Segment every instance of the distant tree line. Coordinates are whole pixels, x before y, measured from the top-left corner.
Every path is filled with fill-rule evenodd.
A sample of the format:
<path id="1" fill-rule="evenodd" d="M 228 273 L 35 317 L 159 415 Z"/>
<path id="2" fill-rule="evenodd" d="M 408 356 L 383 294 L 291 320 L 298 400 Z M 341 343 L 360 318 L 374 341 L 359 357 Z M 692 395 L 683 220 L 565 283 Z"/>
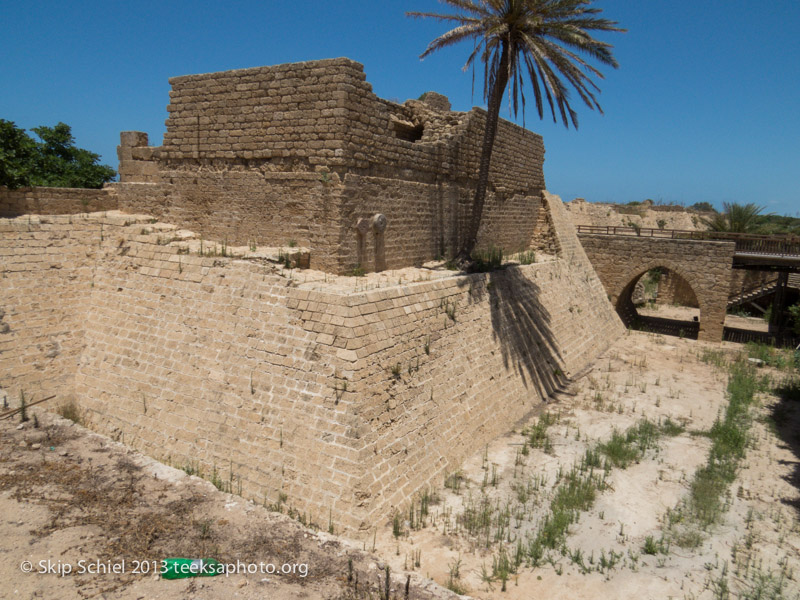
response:
<path id="1" fill-rule="evenodd" d="M 14 122 L 0 119 L 0 185 L 12 189 L 31 186 L 83 188 L 99 188 L 116 177 L 116 171 L 109 166 L 99 164 L 99 155 L 90 151 L 75 147 L 70 126 L 60 122 L 53 127 L 37 127 L 31 129 L 39 139 L 35 139 L 27 134 L 25 130 L 16 126 Z"/>

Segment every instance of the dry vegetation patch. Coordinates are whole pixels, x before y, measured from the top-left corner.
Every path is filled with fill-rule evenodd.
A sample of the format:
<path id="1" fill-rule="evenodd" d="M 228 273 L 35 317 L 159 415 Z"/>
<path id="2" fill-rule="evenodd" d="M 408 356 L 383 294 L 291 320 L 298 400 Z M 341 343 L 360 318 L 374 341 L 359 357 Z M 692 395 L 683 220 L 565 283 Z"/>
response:
<path id="1" fill-rule="evenodd" d="M 790 353 L 771 352 L 755 346 L 717 345 L 632 331 L 598 360 L 593 369 L 510 434 L 497 440 L 448 474 L 439 488 L 427 490 L 409 507 L 400 508 L 392 521 L 376 531 L 378 551 L 395 567 L 415 568 L 456 591 L 486 598 L 800 598 L 800 481 L 798 477 L 800 414 L 797 404 L 798 376 Z"/>
<path id="2" fill-rule="evenodd" d="M 153 461 L 64 419 L 38 411 L 38 429 L 30 420 L 19 430 L 17 421 L 0 421 L 0 551 L 5 558 L 0 567 L 0 597 L 43 598 L 286 598 L 293 597 L 353 599 L 382 597 L 387 589 L 386 568 L 358 549 L 329 535 L 315 532 L 282 515 L 276 514 L 234 495 L 222 493 L 210 483 Z M 166 581 L 151 573 L 132 573 L 133 565 L 171 557 L 214 558 L 224 563 L 308 565 L 305 576 L 301 568 L 285 574 L 245 573 L 209 578 Z M 389 588 L 391 598 L 421 598 L 449 597 L 451 593 L 417 577 L 412 578 L 389 571 Z M 71 564 L 74 572 L 63 577 L 58 574 L 22 573 L 20 566 L 26 559 L 38 567 L 39 561 L 50 561 L 53 566 Z M 126 573 L 78 574 L 78 560 L 106 564 L 126 564 Z"/>

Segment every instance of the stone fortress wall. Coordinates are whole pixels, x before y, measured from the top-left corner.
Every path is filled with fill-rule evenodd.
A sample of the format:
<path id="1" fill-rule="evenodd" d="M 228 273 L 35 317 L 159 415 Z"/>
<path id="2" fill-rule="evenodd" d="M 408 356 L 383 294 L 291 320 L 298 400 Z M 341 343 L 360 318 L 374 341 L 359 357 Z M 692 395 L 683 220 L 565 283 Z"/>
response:
<path id="1" fill-rule="evenodd" d="M 311 268 L 342 274 L 359 266 L 368 272 L 417 265 L 440 256 L 452 255 L 465 228 L 474 190 L 485 117 L 485 111 L 452 112 L 447 99 L 433 92 L 400 105 L 375 97 L 359 63 L 343 58 L 173 78 L 166 132 L 162 147 L 147 147 L 147 136 L 137 132 L 122 133 L 120 149 L 120 183 L 114 186 L 121 211 L 149 214 L 197 232 L 209 239 L 226 240 L 232 244 L 284 245 L 291 240 L 311 249 Z M 550 239 L 545 235 L 532 236 L 532 231 L 548 226 L 542 206 L 544 147 L 540 136 L 501 119 L 499 125 L 479 246 L 495 245 L 509 251 L 527 250 L 531 243 Z M 377 214 L 385 216 L 385 230 L 373 221 Z"/>
<path id="2" fill-rule="evenodd" d="M 274 503 L 285 493 L 288 504 L 323 526 L 331 516 L 338 530 L 363 531 L 405 506 L 421 488 L 437 484 L 465 458 L 527 414 L 570 376 L 582 370 L 623 331 L 558 199 L 545 193 L 541 198 L 554 232 L 555 259 L 490 273 L 413 282 L 368 291 L 301 282 L 301 276 L 262 261 L 186 254 L 172 229 L 147 216 L 121 213 L 24 217 L 0 220 L 0 308 L 0 385 L 13 400 L 22 390 L 30 401 L 57 393 L 57 403 L 74 397 L 91 427 L 175 466 L 191 465 L 239 484 L 245 497 Z"/>
<path id="3" fill-rule="evenodd" d="M 40 215 L 61 215 L 114 210 L 118 208 L 116 193 L 110 188 L 97 190 L 91 189 L 57 188 L 35 187 L 10 190 L 0 185 L 0 218 L 11 218 L 21 215 L 31 214 Z"/>
<path id="4" fill-rule="evenodd" d="M 364 290 L 364 278 L 332 276 L 360 267 L 369 272 L 412 266 L 453 252 L 465 227 L 472 196 L 485 112 L 450 112 L 447 99 L 435 93 L 401 105 L 376 98 L 365 79 L 362 66 L 344 58 L 323 61 L 174 78 L 164 145 L 150 148 L 145 133 L 123 132 L 119 149 L 121 181 L 101 191 L 51 190 L 0 190 L 0 223 L 0 386 L 13 398 L 24 392 L 29 401 L 57 394 L 56 404 L 73 398 L 93 428 L 173 465 L 188 466 L 233 482 L 246 498 L 273 503 L 281 499 L 318 524 L 331 518 L 338 530 L 367 531 L 428 486 L 435 486 L 466 457 L 511 427 L 602 352 L 624 331 L 559 199 L 544 192 L 542 138 L 505 121 L 500 123 L 480 241 L 506 250 L 547 249 L 533 265 L 510 267 L 487 274 L 451 275 L 416 269 L 417 280 Z M 293 271 L 270 261 L 258 250 L 237 258 L 201 252 L 211 240 L 249 247 L 295 244 L 310 249 L 312 271 Z"/>

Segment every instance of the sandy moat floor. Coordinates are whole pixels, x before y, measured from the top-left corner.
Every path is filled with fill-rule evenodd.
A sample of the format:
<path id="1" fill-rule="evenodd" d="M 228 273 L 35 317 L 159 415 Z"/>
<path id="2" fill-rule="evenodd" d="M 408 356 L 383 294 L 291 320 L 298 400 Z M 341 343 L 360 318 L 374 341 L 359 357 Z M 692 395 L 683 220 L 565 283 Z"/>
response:
<path id="1" fill-rule="evenodd" d="M 435 580 L 479 598 L 625 599 L 630 598 L 800 598 L 800 413 L 798 403 L 759 393 L 746 458 L 723 500 L 727 508 L 718 524 L 698 533 L 698 547 L 681 547 L 676 541 L 679 531 L 669 532 L 666 515 L 685 499 L 695 471 L 707 461 L 710 442 L 706 433 L 726 404 L 727 370 L 718 365 L 742 352 L 743 346 L 731 344 L 716 345 L 631 331 L 599 359 L 592 370 L 513 432 L 477 453 L 440 490 L 432 490 L 424 526 L 412 525 L 409 513 L 377 530 L 378 553 L 396 569 L 414 567 Z M 581 512 L 559 549 L 546 551 L 537 567 L 528 566 L 527 556 L 516 572 L 508 575 L 505 592 L 494 567 L 502 558 L 498 536 L 504 540 L 508 559 L 512 560 L 519 541 L 524 551 L 547 514 L 556 486 L 592 447 L 611 438 L 614 430 L 624 431 L 645 419 L 661 425 L 669 419 L 684 431 L 660 437 L 657 444 L 627 468 L 611 468 L 591 508 Z M 551 422 L 545 430 L 546 441 L 536 448 L 525 445 L 534 425 Z M 790 368 L 783 371 L 766 367 L 758 368 L 758 377 L 784 381 Z M 418 503 L 414 520 L 420 520 Z"/>
<path id="2" fill-rule="evenodd" d="M 293 519 L 235 495 L 223 493 L 210 482 L 155 461 L 58 416 L 31 408 L 40 425 L 36 429 L 31 420 L 20 430 L 18 420 L 0 420 L 0 599 L 171 599 L 242 600 L 299 598 L 348 600 L 375 598 L 385 587 L 385 566 L 356 546 L 323 532 L 309 530 Z M 168 581 L 154 574 L 164 557 L 213 557 L 233 566 L 229 575 Z M 390 573 L 392 597 L 403 597 L 408 584 L 410 599 L 453 598 L 455 594 L 416 574 Z"/>
<path id="3" fill-rule="evenodd" d="M 727 362 L 744 350 L 735 344 L 716 345 L 634 331 L 623 336 L 587 373 L 507 435 L 482 449 L 424 498 L 427 514 L 420 517 L 421 496 L 412 521 L 408 508 L 358 539 L 348 541 L 304 528 L 295 520 L 216 489 L 211 483 L 160 464 L 56 416 L 34 408 L 40 426 L 18 429 L 19 419 L 0 420 L 0 598 L 216 599 L 233 598 L 382 598 L 384 565 L 392 572 L 391 598 L 403 599 L 409 573 L 409 598 L 454 597 L 443 585 L 478 598 L 623 599 L 800 598 L 800 402 L 759 391 L 745 459 L 724 496 L 722 519 L 704 531 L 690 531 L 697 547 L 682 547 L 667 517 L 687 495 L 696 470 L 706 462 L 711 443 L 707 433 L 726 406 Z M 563 541 L 536 561 L 524 560 L 506 576 L 506 591 L 502 591 L 502 561 L 512 561 L 517 547 L 535 538 L 556 494 L 572 473 L 591 474 L 600 483 L 590 507 L 577 511 Z M 256 573 L 175 581 L 132 572 L 137 561 L 166 556 L 214 556 L 225 561 L 283 566 L 295 573 Z M 666 431 L 629 465 L 579 469 L 587 451 L 645 420 Z M 120 563 L 124 556 L 126 573 L 88 574 L 22 573 L 21 564 L 29 560 L 36 572 L 47 559 L 55 567 Z M 765 366 L 757 368 L 761 380 L 786 381 L 792 371 Z"/>

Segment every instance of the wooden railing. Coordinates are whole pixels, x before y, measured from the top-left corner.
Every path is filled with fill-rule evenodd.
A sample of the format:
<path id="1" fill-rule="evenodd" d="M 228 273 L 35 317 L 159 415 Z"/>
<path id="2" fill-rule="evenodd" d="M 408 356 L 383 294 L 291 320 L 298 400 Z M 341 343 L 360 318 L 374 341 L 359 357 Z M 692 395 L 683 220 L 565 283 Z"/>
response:
<path id="1" fill-rule="evenodd" d="M 622 235 L 653 238 L 703 240 L 710 241 L 733 241 L 736 245 L 735 252 L 740 253 L 763 254 L 785 256 L 800 256 L 800 237 L 791 235 L 777 235 L 771 236 L 737 233 L 688 230 L 665 229 L 613 226 L 577 225 L 578 234 Z"/>

